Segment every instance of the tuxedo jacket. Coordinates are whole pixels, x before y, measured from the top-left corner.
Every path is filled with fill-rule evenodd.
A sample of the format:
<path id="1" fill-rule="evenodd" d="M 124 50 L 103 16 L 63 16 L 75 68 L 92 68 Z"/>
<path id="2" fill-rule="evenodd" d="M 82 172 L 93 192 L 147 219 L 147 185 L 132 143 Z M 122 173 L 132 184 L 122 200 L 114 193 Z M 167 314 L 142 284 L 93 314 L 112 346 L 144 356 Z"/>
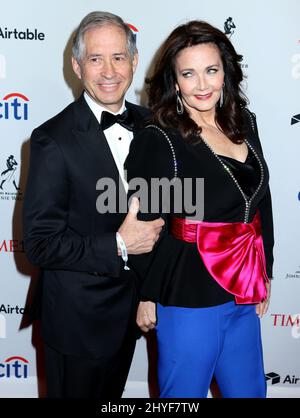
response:
<path id="1" fill-rule="evenodd" d="M 136 304 L 137 284 L 137 277 L 132 270 L 124 271 L 122 259 L 118 256 L 115 234 L 127 213 L 97 213 L 96 200 L 101 192 L 95 188 L 97 181 L 104 177 L 113 179 L 117 185 L 116 191 L 121 194 L 125 192 L 118 170 L 106 139 L 97 120 L 82 95 L 79 99 L 68 106 L 60 113 L 33 131 L 31 139 L 30 165 L 23 212 L 25 250 L 30 263 L 41 267 L 41 307 L 42 335 L 46 343 L 64 354 L 90 356 L 96 358 L 108 356 L 117 351 L 120 345 Z M 126 102 L 126 107 L 133 112 L 136 132 L 139 128 L 148 111 L 142 107 Z"/>
<path id="2" fill-rule="evenodd" d="M 181 180 L 183 195 L 185 190 L 184 179 L 204 178 L 204 214 L 203 221 L 210 222 L 252 222 L 256 212 L 260 214 L 267 273 L 268 277 L 272 277 L 273 254 L 273 225 L 271 199 L 269 187 L 269 173 L 263 154 L 258 134 L 255 115 L 245 108 L 243 115 L 245 135 L 248 146 L 249 152 L 253 154 L 259 179 L 252 196 L 248 209 L 242 194 L 233 178 L 224 168 L 210 147 L 199 137 L 191 144 L 184 141 L 179 131 L 174 129 L 161 132 L 157 127 L 149 126 L 139 132 L 131 143 L 129 154 L 125 163 L 128 181 L 137 177 L 143 177 L 149 186 L 152 178 L 174 178 L 175 174 Z M 143 299 L 156 301 L 164 305 L 195 307 L 213 306 L 234 300 L 234 296 L 222 288 L 208 272 L 199 254 L 196 243 L 191 243 L 176 239 L 168 232 L 168 216 L 164 215 L 166 221 L 166 225 L 160 240 L 152 253 L 139 256 L 130 256 L 130 261 L 140 275 L 143 282 L 141 293 Z M 154 219 L 160 215 L 149 210 L 149 213 L 141 213 L 140 217 L 144 220 Z M 182 212 L 172 213 L 178 217 L 185 217 L 189 215 L 183 206 Z M 197 183 L 190 189 L 195 203 Z M 171 216 L 173 208 L 170 204 L 170 210 Z M 135 191 L 130 189 L 129 195 Z"/>

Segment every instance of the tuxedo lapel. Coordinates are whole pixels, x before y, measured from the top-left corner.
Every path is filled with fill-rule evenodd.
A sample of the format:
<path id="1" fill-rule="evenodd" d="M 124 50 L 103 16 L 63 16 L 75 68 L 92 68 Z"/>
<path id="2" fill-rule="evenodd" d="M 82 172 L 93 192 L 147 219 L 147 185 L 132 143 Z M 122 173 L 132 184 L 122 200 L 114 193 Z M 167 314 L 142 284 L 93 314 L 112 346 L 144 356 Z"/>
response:
<path id="1" fill-rule="evenodd" d="M 82 94 L 79 99 L 74 104 L 74 125 L 73 134 L 82 151 L 83 155 L 89 154 L 88 158 L 95 162 L 93 164 L 97 169 L 98 177 L 107 177 L 112 179 L 119 185 L 121 193 L 126 193 L 125 189 L 112 153 L 106 138 L 103 132 L 100 128 L 100 125 L 93 113 L 86 102 Z M 132 113 L 134 121 L 134 126 L 133 135 L 141 127 L 145 117 L 138 111 L 139 107 L 131 103 L 126 101 L 126 108 L 130 110 Z"/>
<path id="2" fill-rule="evenodd" d="M 84 99 L 83 95 L 76 101 L 74 109 L 75 123 L 75 127 L 73 130 L 74 137 L 79 144 L 81 149 L 83 149 L 88 152 L 91 159 L 96 165 L 98 170 L 101 174 L 101 177 L 108 177 L 118 181 L 119 179 L 119 173 L 108 143 L 104 134 L 100 127 L 99 123 L 92 112 Z"/>

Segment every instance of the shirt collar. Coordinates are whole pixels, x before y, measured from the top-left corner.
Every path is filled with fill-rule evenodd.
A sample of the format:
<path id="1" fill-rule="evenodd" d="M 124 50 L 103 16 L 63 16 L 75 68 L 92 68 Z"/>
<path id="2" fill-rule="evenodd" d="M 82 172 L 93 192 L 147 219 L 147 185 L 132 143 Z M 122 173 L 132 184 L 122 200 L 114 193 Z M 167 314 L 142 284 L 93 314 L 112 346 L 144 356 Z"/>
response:
<path id="1" fill-rule="evenodd" d="M 109 110 L 103 106 L 99 105 L 85 90 L 84 92 L 84 97 L 88 105 L 98 121 L 100 124 L 102 112 L 105 111 L 106 111 L 115 115 L 123 113 L 126 108 L 125 103 L 125 99 L 119 111 L 115 113 Z"/>

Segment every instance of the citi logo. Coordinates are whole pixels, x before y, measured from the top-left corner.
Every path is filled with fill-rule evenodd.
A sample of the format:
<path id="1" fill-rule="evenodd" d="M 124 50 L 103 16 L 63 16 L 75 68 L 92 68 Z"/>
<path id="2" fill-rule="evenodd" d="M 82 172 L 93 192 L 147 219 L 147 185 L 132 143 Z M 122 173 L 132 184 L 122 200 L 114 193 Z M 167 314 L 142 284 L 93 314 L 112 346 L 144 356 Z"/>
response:
<path id="1" fill-rule="evenodd" d="M 267 374 L 266 375 L 266 381 L 270 381 L 270 382 L 272 385 L 277 384 L 281 382 L 281 376 L 276 373 L 272 372 Z M 282 384 L 290 384 L 295 385 L 299 384 L 300 378 L 295 377 L 295 375 L 286 375 L 284 379 L 282 380 Z"/>
<path id="2" fill-rule="evenodd" d="M 7 358 L 3 363 L 0 363 L 0 378 L 12 378 L 10 377 L 19 378 L 24 378 L 24 379 L 28 378 L 28 364 L 29 362 L 25 358 L 17 356 Z"/>
<path id="3" fill-rule="evenodd" d="M 7 120 L 11 119 L 18 120 L 28 120 L 28 105 L 29 99 L 24 95 L 20 93 L 10 93 L 3 98 L 0 102 L 0 120 L 3 119 Z"/>

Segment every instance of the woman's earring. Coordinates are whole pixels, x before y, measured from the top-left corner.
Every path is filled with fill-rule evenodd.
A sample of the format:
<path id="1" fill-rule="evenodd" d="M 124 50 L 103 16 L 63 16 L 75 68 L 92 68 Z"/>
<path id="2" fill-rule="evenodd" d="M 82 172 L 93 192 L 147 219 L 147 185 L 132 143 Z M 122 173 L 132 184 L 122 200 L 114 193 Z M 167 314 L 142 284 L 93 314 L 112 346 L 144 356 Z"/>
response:
<path id="1" fill-rule="evenodd" d="M 179 115 L 182 115 L 184 111 L 184 108 L 182 100 L 180 96 L 180 92 L 178 91 L 176 91 L 176 110 Z"/>
<path id="2" fill-rule="evenodd" d="M 224 89 L 225 83 L 223 83 L 223 84 L 220 96 L 219 103 L 219 107 L 222 107 L 224 103 Z"/>

